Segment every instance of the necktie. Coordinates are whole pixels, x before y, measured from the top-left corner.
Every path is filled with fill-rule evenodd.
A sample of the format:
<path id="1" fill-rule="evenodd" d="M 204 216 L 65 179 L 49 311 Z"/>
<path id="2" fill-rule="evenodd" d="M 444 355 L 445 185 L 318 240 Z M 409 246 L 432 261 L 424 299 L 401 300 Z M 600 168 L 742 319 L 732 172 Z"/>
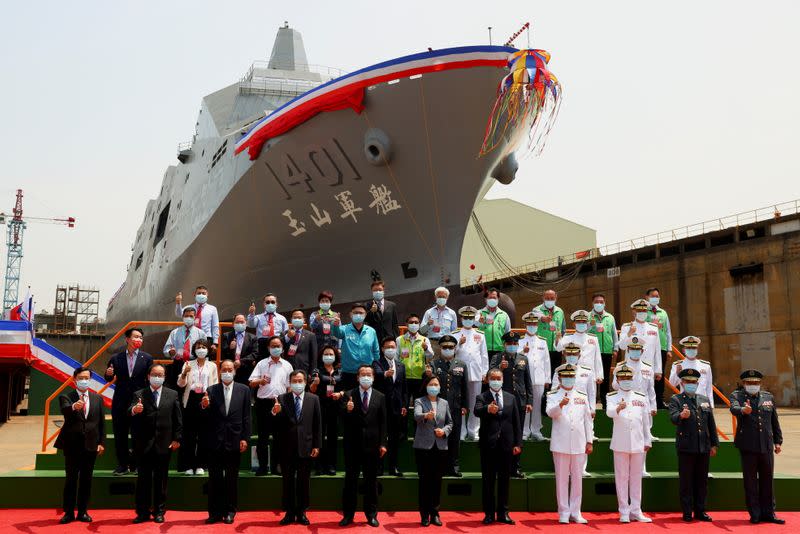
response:
<path id="1" fill-rule="evenodd" d="M 365 414 L 366 413 L 368 409 L 368 405 L 369 399 L 367 390 L 363 392 L 362 403 L 362 410 Z"/>
<path id="2" fill-rule="evenodd" d="M 133 353 L 129 353 L 128 358 L 128 363 L 129 377 L 132 376 L 134 364 L 134 355 Z"/>
<path id="3" fill-rule="evenodd" d="M 183 361 L 188 361 L 191 350 L 190 328 L 186 327 L 185 340 L 183 348 Z"/>
<path id="4" fill-rule="evenodd" d="M 84 393 L 80 395 L 84 403 L 83 413 L 85 418 L 88 414 L 89 405 L 88 402 L 88 393 Z"/>
<path id="5" fill-rule="evenodd" d="M 300 421 L 301 413 L 301 406 L 300 397 L 297 395 L 295 395 L 294 410 L 295 408 L 295 418 L 298 423 Z"/>
<path id="6" fill-rule="evenodd" d="M 198 304 L 197 309 L 197 311 L 195 320 L 195 324 L 198 328 L 202 328 L 202 316 L 203 304 Z"/>
<path id="7" fill-rule="evenodd" d="M 501 407 L 501 403 L 499 393 L 495 393 L 495 401 L 498 407 Z"/>
<path id="8" fill-rule="evenodd" d="M 243 340 L 243 333 L 237 333 L 236 336 L 236 352 L 235 354 L 236 360 L 239 360 L 240 358 L 242 348 Z"/>
<path id="9" fill-rule="evenodd" d="M 153 393 L 153 400 L 156 407 L 157 409 L 158 407 L 159 394 L 160 390 L 154 390 Z"/>
<path id="10" fill-rule="evenodd" d="M 393 360 L 392 360 L 390 364 L 391 369 L 395 372 L 392 375 L 392 381 L 395 382 L 396 382 L 397 375 L 396 372 L 396 366 Z"/>
<path id="11" fill-rule="evenodd" d="M 268 336 L 271 336 L 270 337 L 274 335 L 274 315 L 270 313 L 269 315 L 268 313 Z"/>
<path id="12" fill-rule="evenodd" d="M 225 410 L 225 414 L 228 415 L 231 397 L 231 389 L 232 387 L 233 386 L 229 385 L 224 387 L 224 394 Z"/>

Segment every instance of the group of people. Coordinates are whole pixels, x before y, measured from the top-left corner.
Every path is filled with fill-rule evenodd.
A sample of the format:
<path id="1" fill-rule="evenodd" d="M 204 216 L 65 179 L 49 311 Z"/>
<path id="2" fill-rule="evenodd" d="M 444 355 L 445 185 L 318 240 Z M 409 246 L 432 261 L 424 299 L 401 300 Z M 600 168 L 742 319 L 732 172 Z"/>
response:
<path id="1" fill-rule="evenodd" d="M 459 454 L 461 440 L 479 441 L 484 522 L 513 524 L 508 507 L 510 477 L 525 477 L 519 466 L 525 440 L 543 441 L 543 413 L 552 420 L 550 444 L 555 470 L 559 522 L 587 523 L 581 512 L 582 479 L 594 444 L 594 418 L 598 403 L 613 421 L 612 448 L 620 522 L 651 522 L 641 509 L 642 477 L 647 477 L 645 457 L 655 438 L 651 434 L 653 417 L 663 405 L 664 372 L 673 356 L 670 323 L 656 287 L 631 304 L 632 320 L 617 330 L 615 318 L 605 310 L 605 295 L 594 294 L 590 311 L 578 310 L 569 315 L 575 331 L 567 334 L 565 313 L 556 304 L 556 291 L 545 291 L 542 304 L 522 316 L 526 333 L 511 331 L 511 317 L 499 307 L 500 291 L 486 289 L 483 309 L 465 306 L 456 311 L 447 306 L 449 291 L 442 286 L 434 291 L 435 304 L 421 316 L 409 312 L 401 335 L 396 305 L 385 298 L 383 281 L 373 281 L 371 301 L 350 305 L 349 323 L 331 309 L 333 294 L 319 294 L 319 308 L 307 318 L 303 310 L 293 309 L 288 319 L 278 312 L 277 296 L 267 293 L 262 314 L 254 307 L 233 317 L 233 329 L 220 336 L 219 317 L 204 286 L 196 287 L 194 303 L 184 307 L 179 293 L 174 311 L 185 323 L 171 332 L 162 352 L 171 365 L 161 365 L 141 350 L 144 332 L 134 327 L 126 332 L 126 349 L 110 359 L 105 378 L 116 380 L 111 413 L 119 475 L 137 473 L 135 522 L 164 521 L 168 472 L 172 452 L 178 451 L 178 469 L 188 475 L 209 475 L 208 522 L 234 523 L 241 456 L 249 447 L 253 406 L 257 428 L 255 474 L 283 477 L 283 524 L 309 524 L 310 474 L 336 475 L 338 436 L 342 427 L 344 460 L 341 526 L 354 522 L 360 476 L 363 480 L 363 510 L 369 526 L 378 527 L 378 475 L 401 476 L 397 455 L 411 428 L 419 485 L 421 525 L 442 525 L 439 512 L 443 476 L 461 477 Z M 698 359 L 699 337 L 687 336 L 680 341 L 686 358 L 673 363 L 668 381 L 680 391 L 669 400 L 669 413 L 676 430 L 683 520 L 711 521 L 704 508 L 710 456 L 716 455 L 718 440 L 713 411 L 713 385 L 710 363 Z M 752 522 L 776 522 L 772 486 L 773 454 L 780 452 L 782 437 L 772 396 L 760 388 L 761 372 L 749 369 L 742 374 L 743 387 L 731 395 L 731 412 L 739 419 L 735 442 L 741 453 L 748 511 Z M 65 422 L 56 444 L 67 458 L 63 522 L 90 521 L 87 510 L 94 460 L 104 452 L 104 414 L 101 397 L 89 390 L 89 369 L 77 368 L 74 375 L 75 390 L 59 398 Z M 219 347 L 223 356 L 219 367 L 208 359 Z"/>

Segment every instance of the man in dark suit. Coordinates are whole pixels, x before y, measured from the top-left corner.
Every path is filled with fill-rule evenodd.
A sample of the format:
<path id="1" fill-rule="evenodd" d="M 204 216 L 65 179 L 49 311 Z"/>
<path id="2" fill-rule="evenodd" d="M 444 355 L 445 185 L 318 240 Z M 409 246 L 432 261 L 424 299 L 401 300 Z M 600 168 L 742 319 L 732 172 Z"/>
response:
<path id="1" fill-rule="evenodd" d="M 398 458 L 399 446 L 406 435 L 407 423 L 407 390 L 405 365 L 397 359 L 397 346 L 395 338 L 385 338 L 382 342 L 380 359 L 374 363 L 375 381 L 375 388 L 386 396 L 387 412 L 388 450 L 386 456 L 387 470 L 390 475 L 399 477 L 403 476 L 398 467 Z M 382 474 L 384 468 L 380 467 L 378 472 Z"/>
<path id="2" fill-rule="evenodd" d="M 105 376 L 107 382 L 115 378 L 112 405 L 112 424 L 117 465 L 113 475 L 125 475 L 129 469 L 135 472 L 135 466 L 131 460 L 128 437 L 131 430 L 130 407 L 134 392 L 146 387 L 146 374 L 153 362 L 152 356 L 140 350 L 143 340 L 143 331 L 138 328 L 130 328 L 125 332 L 126 342 L 126 350 L 115 355 L 109 360 Z"/>
<path id="3" fill-rule="evenodd" d="M 338 525 L 347 526 L 353 522 L 356 506 L 359 474 L 363 469 L 364 489 L 364 512 L 369 526 L 378 527 L 377 512 L 377 471 L 379 460 L 387 453 L 387 416 L 386 401 L 384 395 L 373 388 L 374 372 L 372 366 L 362 365 L 357 369 L 357 378 L 359 386 L 346 392 L 341 401 L 341 410 L 344 428 L 343 436 L 345 460 L 345 481 L 343 491 L 343 518 Z"/>
<path id="4" fill-rule="evenodd" d="M 303 328 L 305 321 L 305 317 L 302 310 L 296 309 L 291 312 L 290 324 L 287 332 L 284 338 L 285 354 L 284 358 L 292 365 L 294 370 L 303 370 L 307 376 L 317 369 L 318 350 L 317 339 L 316 335 L 309 330 Z"/>
<path id="5" fill-rule="evenodd" d="M 148 386 L 135 392 L 129 410 L 133 418 L 133 431 L 134 453 L 138 462 L 138 473 L 136 491 L 136 516 L 133 523 L 141 523 L 149 520 L 151 512 L 151 500 L 153 520 L 157 523 L 164 523 L 169 462 L 172 451 L 177 450 L 181 439 L 182 423 L 179 398 L 176 391 L 163 387 L 165 376 L 165 367 L 156 363 L 148 371 Z"/>
<path id="6" fill-rule="evenodd" d="M 514 395 L 503 389 L 503 370 L 494 367 L 487 374 L 489 389 L 477 397 L 473 412 L 480 420 L 479 439 L 482 479 L 482 492 L 484 516 L 483 523 L 490 524 L 496 521 L 508 524 L 514 524 L 508 513 L 509 482 L 513 464 L 513 458 L 522 452 L 522 430 L 519 406 Z M 497 503 L 495 507 L 495 481 L 497 481 Z"/>
<path id="7" fill-rule="evenodd" d="M 221 382 L 209 387 L 201 402 L 201 408 L 207 412 L 208 417 L 204 441 L 209 452 L 208 517 L 206 523 L 211 524 L 221 521 L 227 524 L 232 524 L 237 510 L 238 498 L 238 479 L 241 454 L 246 452 L 251 431 L 251 420 L 250 391 L 249 387 L 234 381 L 235 373 L 234 362 L 230 360 L 223 360 L 220 367 Z"/>
<path id="8" fill-rule="evenodd" d="M 55 447 L 62 450 L 65 460 L 65 469 L 66 475 L 63 496 L 63 506 L 64 514 L 59 523 L 65 524 L 75 520 L 76 495 L 77 497 L 77 520 L 83 522 L 91 522 L 92 518 L 87 513 L 94 466 L 97 455 L 103 454 L 105 437 L 103 401 L 101 396 L 89 390 L 91 375 L 90 369 L 79 367 L 73 371 L 73 380 L 77 391 L 61 394 L 59 400 L 64 423 L 55 442 Z"/>
<path id="9" fill-rule="evenodd" d="M 222 335 L 221 347 L 223 360 L 230 360 L 234 363 L 235 373 L 235 381 L 249 387 L 249 377 L 258 358 L 256 336 L 246 331 L 246 316 L 243 314 L 237 314 L 233 319 L 233 326 L 234 330 L 226 332 Z"/>
<path id="10" fill-rule="evenodd" d="M 281 454 L 281 469 L 283 485 L 283 504 L 286 514 L 279 524 L 286 525 L 296 522 L 303 525 L 310 525 L 306 513 L 309 503 L 311 466 L 314 459 L 319 456 L 322 438 L 322 418 L 319 398 L 312 393 L 305 391 L 308 376 L 304 370 L 293 370 L 290 375 L 290 391 L 279 396 L 272 410 L 272 415 L 280 420 L 278 434 L 281 438 L 282 449 Z"/>
<path id="11" fill-rule="evenodd" d="M 374 280 L 371 285 L 372 297 L 372 301 L 368 308 L 365 323 L 376 331 L 379 341 L 388 337 L 396 339 L 399 335 L 399 326 L 395 303 L 384 298 L 385 290 L 385 283 L 381 280 Z"/>
<path id="12" fill-rule="evenodd" d="M 678 375 L 681 380 L 683 388 L 682 392 L 670 398 L 669 407 L 671 421 L 677 427 L 675 443 L 678 455 L 680 498 L 684 521 L 691 522 L 693 510 L 695 519 L 708 522 L 713 520 L 705 511 L 710 457 L 716 455 L 719 443 L 713 410 L 708 398 L 696 393 L 701 372 L 693 368 L 684 368 Z"/>

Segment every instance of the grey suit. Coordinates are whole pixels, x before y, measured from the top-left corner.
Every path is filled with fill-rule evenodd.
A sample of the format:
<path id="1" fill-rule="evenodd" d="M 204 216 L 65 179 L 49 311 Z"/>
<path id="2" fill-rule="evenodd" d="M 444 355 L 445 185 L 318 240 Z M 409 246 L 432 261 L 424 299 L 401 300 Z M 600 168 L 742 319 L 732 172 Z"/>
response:
<path id="1" fill-rule="evenodd" d="M 416 431 L 413 446 L 415 451 L 419 484 L 418 488 L 419 502 L 419 508 L 422 519 L 438 517 L 439 511 L 442 479 L 447 460 L 448 436 L 453 431 L 453 422 L 447 400 L 440 398 L 436 398 L 436 405 L 435 416 L 433 420 L 425 420 L 425 414 L 430 412 L 433 406 L 431 400 L 426 396 L 415 400 L 414 407 L 414 415 L 416 423 Z M 437 437 L 434 431 L 438 428 L 444 430 L 444 437 Z"/>

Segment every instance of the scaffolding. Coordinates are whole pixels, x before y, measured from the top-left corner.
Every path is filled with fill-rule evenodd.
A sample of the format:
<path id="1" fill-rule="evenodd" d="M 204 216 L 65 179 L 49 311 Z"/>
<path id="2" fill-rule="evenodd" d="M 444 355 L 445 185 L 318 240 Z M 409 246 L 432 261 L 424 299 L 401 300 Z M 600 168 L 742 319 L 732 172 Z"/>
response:
<path id="1" fill-rule="evenodd" d="M 71 332 L 84 334 L 97 333 L 102 329 L 99 320 L 99 288 L 76 285 L 57 285 L 54 310 L 54 321 L 53 330 L 57 333 L 66 333 Z"/>

